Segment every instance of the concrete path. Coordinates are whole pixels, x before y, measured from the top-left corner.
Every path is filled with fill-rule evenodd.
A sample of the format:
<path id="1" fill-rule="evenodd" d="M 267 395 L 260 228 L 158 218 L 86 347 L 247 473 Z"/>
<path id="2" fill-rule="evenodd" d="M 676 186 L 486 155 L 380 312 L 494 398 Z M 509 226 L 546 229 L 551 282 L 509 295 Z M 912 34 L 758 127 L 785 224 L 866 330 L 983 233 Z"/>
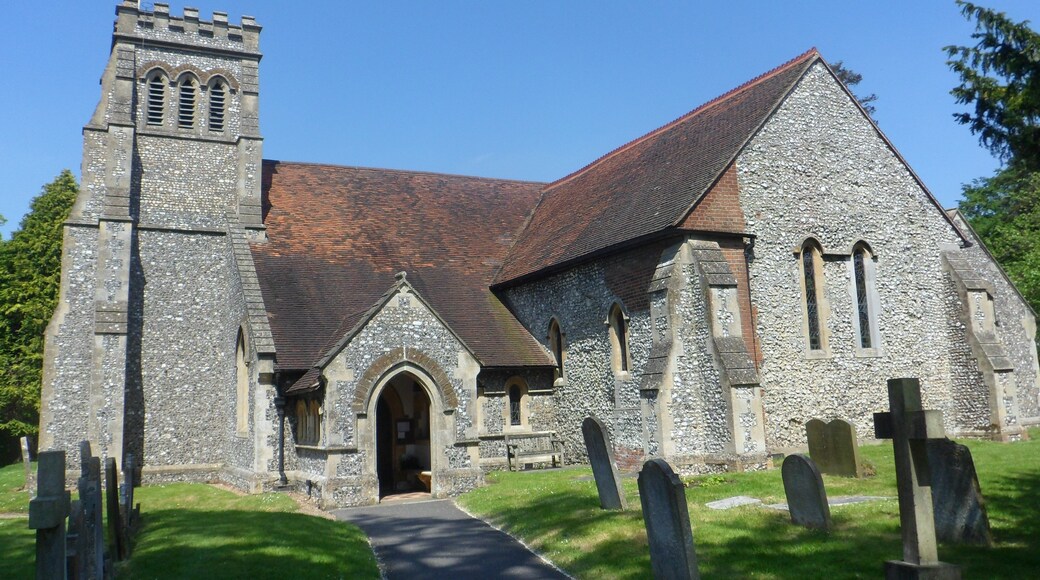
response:
<path id="1" fill-rule="evenodd" d="M 331 511 L 337 518 L 358 525 L 367 533 L 388 579 L 478 579 L 501 578 L 532 579 L 561 579 L 569 577 L 547 563 L 510 536 L 463 512 L 448 499 L 416 503 L 397 503 L 369 507 L 342 509 Z"/>

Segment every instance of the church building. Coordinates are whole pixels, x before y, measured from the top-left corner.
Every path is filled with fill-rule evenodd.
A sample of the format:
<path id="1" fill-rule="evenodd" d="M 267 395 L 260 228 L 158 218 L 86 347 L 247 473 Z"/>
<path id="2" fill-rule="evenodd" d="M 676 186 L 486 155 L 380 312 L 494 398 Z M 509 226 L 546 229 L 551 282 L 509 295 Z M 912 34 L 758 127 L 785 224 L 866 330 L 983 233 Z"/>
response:
<path id="1" fill-rule="evenodd" d="M 957 211 L 945 211 L 815 49 L 809 51 L 550 183 L 263 159 L 260 105 L 260 26 L 248 15 L 235 24 L 219 11 L 206 20 L 190 7 L 178 16 L 158 1 L 150 11 L 121 0 L 97 109 L 83 129 L 82 189 L 64 229 L 60 301 L 47 332 L 39 448 L 66 450 L 75 466 L 78 441 L 88 438 L 101 457 L 138 457 L 143 481 L 222 481 L 249 491 L 290 487 L 307 491 L 323 506 L 365 505 L 397 491 L 426 489 L 439 498 L 481 486 L 486 471 L 507 468 L 506 438 L 553 454 L 526 462 L 584 462 L 581 422 L 593 415 L 606 425 L 623 468 L 660 456 L 684 474 L 767 468 L 772 454 L 804 446 L 808 420 L 846 418 L 863 438 L 873 437 L 872 413 L 888 409 L 886 378 L 920 377 L 926 407 L 941 410 L 950 436 L 1015 440 L 1040 421 L 1035 315 Z"/>

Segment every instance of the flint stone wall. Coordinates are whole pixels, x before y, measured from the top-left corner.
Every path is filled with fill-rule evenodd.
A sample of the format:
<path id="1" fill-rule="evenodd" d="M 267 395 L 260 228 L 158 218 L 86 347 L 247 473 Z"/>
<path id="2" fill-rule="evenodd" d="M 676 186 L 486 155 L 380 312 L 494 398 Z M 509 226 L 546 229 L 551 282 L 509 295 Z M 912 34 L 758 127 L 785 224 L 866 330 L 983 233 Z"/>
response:
<path id="1" fill-rule="evenodd" d="M 663 248 L 655 245 L 624 254 L 582 265 L 542 279 L 505 290 L 503 294 L 509 308 L 530 333 L 548 349 L 548 332 L 551 319 L 557 319 L 564 337 L 564 384 L 556 386 L 552 398 L 555 409 L 555 430 L 564 442 L 565 456 L 568 462 L 587 462 L 581 426 L 585 416 L 594 415 L 604 421 L 616 446 L 645 452 L 644 428 L 640 412 L 639 380 L 649 355 L 651 343 L 650 314 L 647 288 Z M 628 316 L 629 373 L 616 376 L 612 368 L 612 353 L 607 322 L 611 304 L 620 303 Z M 620 287 L 615 278 L 616 265 L 633 262 L 642 267 L 629 275 L 629 287 Z"/>
<path id="2" fill-rule="evenodd" d="M 761 349 L 764 359 L 759 373 L 765 397 L 767 443 L 771 448 L 803 445 L 804 422 L 813 417 L 850 420 L 862 434 L 871 432 L 871 412 L 887 407 L 886 378 L 897 376 L 920 376 L 925 407 L 943 411 L 949 431 L 957 433 L 951 406 L 957 392 L 976 386 L 956 365 L 950 351 L 956 346 L 945 328 L 955 296 L 941 268 L 941 250 L 960 246 L 960 237 L 873 126 L 821 64 L 815 65 L 736 160 L 742 205 L 749 232 L 757 235 L 750 270 L 752 299 L 757 307 Z M 823 320 L 829 333 L 830 357 L 809 359 L 803 325 L 799 264 L 794 251 L 809 235 L 820 241 L 824 250 L 823 297 L 831 305 Z M 849 254 L 855 242 L 865 240 L 876 255 L 876 289 L 879 299 L 880 356 L 858 354 L 852 319 L 856 316 Z"/>

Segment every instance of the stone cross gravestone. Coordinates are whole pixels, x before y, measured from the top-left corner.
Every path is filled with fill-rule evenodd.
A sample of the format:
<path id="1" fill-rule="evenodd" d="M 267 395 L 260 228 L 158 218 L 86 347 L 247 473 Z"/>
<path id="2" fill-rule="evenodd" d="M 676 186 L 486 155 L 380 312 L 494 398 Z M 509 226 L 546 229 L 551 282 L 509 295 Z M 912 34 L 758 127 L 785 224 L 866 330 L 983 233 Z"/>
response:
<path id="1" fill-rule="evenodd" d="M 863 472 L 859 457 L 857 436 L 854 428 L 849 422 L 842 419 L 835 419 L 827 423 L 817 419 L 813 419 L 806 423 L 806 429 L 809 454 L 821 473 L 849 477 L 863 477 Z"/>
<path id="2" fill-rule="evenodd" d="M 927 441 L 927 455 L 931 474 L 933 506 L 937 538 L 942 541 L 988 546 L 993 544 L 988 517 L 971 454 L 968 448 L 948 439 L 937 439 Z"/>
<path id="3" fill-rule="evenodd" d="M 941 412 L 921 409 L 920 383 L 915 377 L 888 380 L 890 412 L 874 413 L 875 435 L 878 439 L 893 439 L 901 530 L 903 545 L 903 561 L 885 561 L 885 578 L 894 579 L 928 578 L 933 579 L 960 579 L 959 567 L 938 561 L 926 442 L 930 439 L 945 438 Z"/>
<path id="4" fill-rule="evenodd" d="M 806 527 L 826 530 L 830 529 L 831 521 L 827 496 L 820 471 L 810 457 L 800 454 L 793 454 L 785 458 L 781 469 L 783 483 L 789 511 L 793 522 Z"/>
<path id="5" fill-rule="evenodd" d="M 596 418 L 589 416 L 582 422 L 582 430 L 587 452 L 595 480 L 602 509 L 609 510 L 627 510 L 627 503 L 621 485 L 609 436 L 603 423 Z"/>
<path id="6" fill-rule="evenodd" d="M 70 507 L 70 495 L 65 489 L 65 451 L 46 451 L 38 454 L 38 492 L 36 497 L 30 501 L 29 512 L 29 529 L 36 529 L 36 578 L 66 578 L 66 520 Z"/>
<path id="7" fill-rule="evenodd" d="M 650 552 L 651 568 L 655 579 L 698 579 L 699 575 L 684 486 L 666 461 L 658 458 L 646 461 L 637 479 Z"/>

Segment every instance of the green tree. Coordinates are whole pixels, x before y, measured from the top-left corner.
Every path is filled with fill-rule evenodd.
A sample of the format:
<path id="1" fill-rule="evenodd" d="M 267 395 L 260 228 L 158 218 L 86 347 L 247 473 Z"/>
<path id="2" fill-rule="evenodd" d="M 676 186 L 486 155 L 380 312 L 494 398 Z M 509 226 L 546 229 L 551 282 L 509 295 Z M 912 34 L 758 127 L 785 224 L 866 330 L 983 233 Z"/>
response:
<path id="1" fill-rule="evenodd" d="M 63 223 L 67 218 L 78 191 L 75 177 L 66 169 L 52 182 L 44 186 L 40 195 L 33 200 L 29 211 L 9 240 L 0 240 L 0 440 L 37 433 L 42 372 L 44 332 L 57 303 L 60 280 Z"/>
<path id="2" fill-rule="evenodd" d="M 963 188 L 964 199 L 959 207 L 989 249 L 1036 311 L 1040 311 L 1040 164 L 1040 36 L 1030 28 L 1028 21 L 1015 22 L 1002 13 L 962 0 L 957 0 L 963 15 L 976 23 L 973 46 L 949 46 L 945 48 L 950 68 L 960 76 L 961 84 L 951 91 L 959 103 L 969 105 L 969 112 L 954 114 L 957 121 L 968 126 L 971 131 L 1003 164 L 993 177 L 977 179 Z"/>

